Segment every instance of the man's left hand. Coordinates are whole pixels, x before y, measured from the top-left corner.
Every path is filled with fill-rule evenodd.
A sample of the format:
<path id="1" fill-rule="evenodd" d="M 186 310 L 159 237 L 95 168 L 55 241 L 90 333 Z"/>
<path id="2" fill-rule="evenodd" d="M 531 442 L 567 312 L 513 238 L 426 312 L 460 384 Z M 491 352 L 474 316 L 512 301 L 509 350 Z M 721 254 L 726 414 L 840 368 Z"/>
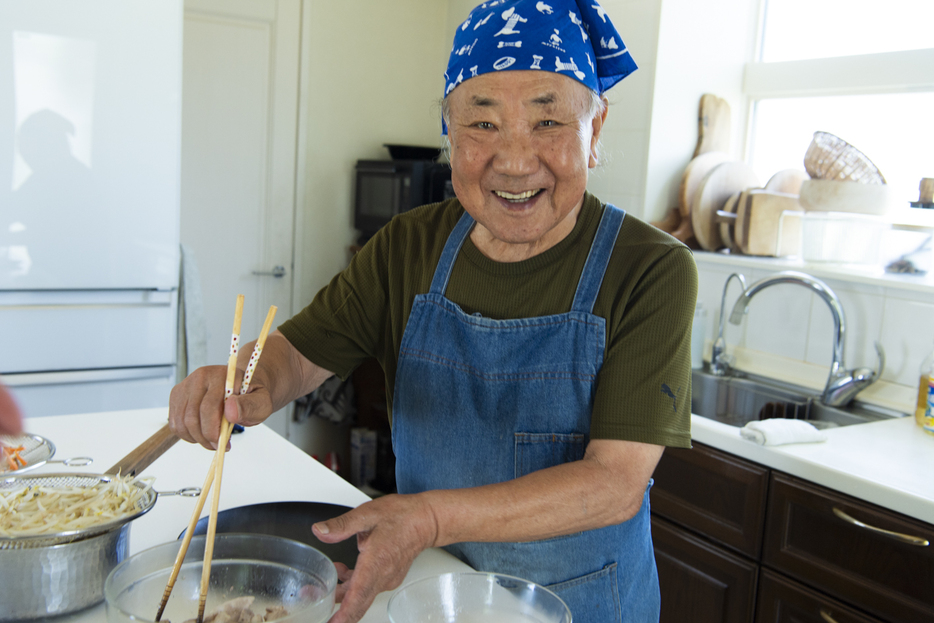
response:
<path id="1" fill-rule="evenodd" d="M 419 553 L 435 544 L 437 533 L 437 525 L 433 511 L 423 495 L 387 495 L 364 504 L 334 519 L 314 524 L 313 532 L 323 542 L 336 543 L 356 535 L 359 553 L 355 570 L 338 567 L 340 579 L 345 582 L 338 587 L 337 598 L 341 605 L 339 611 L 330 619 L 330 623 L 353 623 L 361 619 L 380 592 L 394 589 L 401 585 L 412 563 Z"/>

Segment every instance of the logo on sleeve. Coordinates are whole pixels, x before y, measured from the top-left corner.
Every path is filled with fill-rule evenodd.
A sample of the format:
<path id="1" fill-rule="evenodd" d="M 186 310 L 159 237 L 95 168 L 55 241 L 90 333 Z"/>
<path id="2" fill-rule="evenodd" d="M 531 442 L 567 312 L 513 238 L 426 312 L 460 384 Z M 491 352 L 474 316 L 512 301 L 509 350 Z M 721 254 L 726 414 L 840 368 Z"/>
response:
<path id="1" fill-rule="evenodd" d="M 661 386 L 661 392 L 672 399 L 673 409 L 675 411 L 677 411 L 677 395 L 681 390 L 680 386 L 677 392 L 673 392 L 671 388 L 667 384 L 663 383 Z"/>

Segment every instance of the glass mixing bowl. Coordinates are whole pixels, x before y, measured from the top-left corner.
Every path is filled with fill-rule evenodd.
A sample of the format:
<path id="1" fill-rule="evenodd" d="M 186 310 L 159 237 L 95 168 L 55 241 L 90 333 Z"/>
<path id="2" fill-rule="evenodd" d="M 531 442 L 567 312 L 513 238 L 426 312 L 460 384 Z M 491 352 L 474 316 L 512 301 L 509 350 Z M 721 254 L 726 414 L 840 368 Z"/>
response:
<path id="1" fill-rule="evenodd" d="M 572 617 L 569 608 L 555 593 L 537 584 L 512 576 L 489 573 L 456 572 L 443 574 L 415 581 L 400 588 L 391 598 L 388 604 L 388 617 L 392 623 L 571 623 Z"/>
<path id="2" fill-rule="evenodd" d="M 283 606 L 289 615 L 275 620 L 290 623 L 323 623 L 333 613 L 337 575 L 332 561 L 315 548 L 293 540 L 273 536 L 229 533 L 216 535 L 205 611 L 206 615 L 225 602 L 242 597 L 255 597 L 249 608 L 256 614 L 265 615 L 267 607 Z M 175 541 L 144 550 L 124 560 L 110 573 L 104 586 L 108 623 L 153 622 L 182 542 Z M 204 535 L 192 539 L 161 620 L 180 623 L 197 617 L 205 541 Z"/>

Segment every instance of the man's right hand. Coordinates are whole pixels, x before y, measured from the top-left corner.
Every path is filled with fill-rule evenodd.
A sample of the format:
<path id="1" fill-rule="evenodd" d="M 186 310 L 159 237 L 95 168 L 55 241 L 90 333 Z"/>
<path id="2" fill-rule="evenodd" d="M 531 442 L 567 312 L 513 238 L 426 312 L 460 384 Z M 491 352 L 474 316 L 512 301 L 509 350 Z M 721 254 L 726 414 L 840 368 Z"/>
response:
<path id="1" fill-rule="evenodd" d="M 225 401 L 226 366 L 207 366 L 195 370 L 171 391 L 169 409 L 169 426 L 180 439 L 199 444 L 209 449 L 216 449 L 222 416 L 233 423 L 251 426 L 262 422 L 272 414 L 272 404 L 269 393 L 258 374 L 254 374 L 247 395 L 237 395 L 244 371 L 238 369 L 235 381 L 235 394 Z"/>
<path id="2" fill-rule="evenodd" d="M 303 357 L 280 332 L 274 331 L 269 335 L 245 395 L 238 395 L 244 371 L 249 361 L 255 342 L 242 345 L 239 354 L 233 395 L 225 401 L 226 366 L 206 366 L 196 370 L 172 389 L 169 406 L 169 426 L 180 439 L 201 445 L 208 449 L 216 449 L 222 417 L 235 424 L 253 426 L 262 423 L 274 412 L 299 397 L 310 393 L 332 374 Z"/>

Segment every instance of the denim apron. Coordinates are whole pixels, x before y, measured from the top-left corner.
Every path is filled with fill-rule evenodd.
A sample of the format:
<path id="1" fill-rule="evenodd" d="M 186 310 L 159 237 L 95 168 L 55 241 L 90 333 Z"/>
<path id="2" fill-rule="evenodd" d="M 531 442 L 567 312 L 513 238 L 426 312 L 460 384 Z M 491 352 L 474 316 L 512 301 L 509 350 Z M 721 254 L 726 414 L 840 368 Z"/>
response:
<path id="1" fill-rule="evenodd" d="M 606 320 L 591 313 L 625 212 L 607 205 L 578 284 L 571 311 L 556 315 L 500 321 L 466 313 L 444 296 L 454 262 L 475 221 L 466 212 L 448 238 L 428 293 L 416 296 L 401 343 L 393 407 L 392 440 L 397 459 L 396 476 L 399 493 L 480 486 L 514 479 L 538 470 L 582 459 L 589 437 L 591 412 L 597 375 L 603 363 Z M 539 583 L 558 593 L 571 609 L 575 623 L 658 621 L 660 597 L 650 530 L 648 486 L 637 515 L 622 524 L 545 540 L 513 543 L 456 543 L 445 548 L 477 570 L 512 575 Z"/>

